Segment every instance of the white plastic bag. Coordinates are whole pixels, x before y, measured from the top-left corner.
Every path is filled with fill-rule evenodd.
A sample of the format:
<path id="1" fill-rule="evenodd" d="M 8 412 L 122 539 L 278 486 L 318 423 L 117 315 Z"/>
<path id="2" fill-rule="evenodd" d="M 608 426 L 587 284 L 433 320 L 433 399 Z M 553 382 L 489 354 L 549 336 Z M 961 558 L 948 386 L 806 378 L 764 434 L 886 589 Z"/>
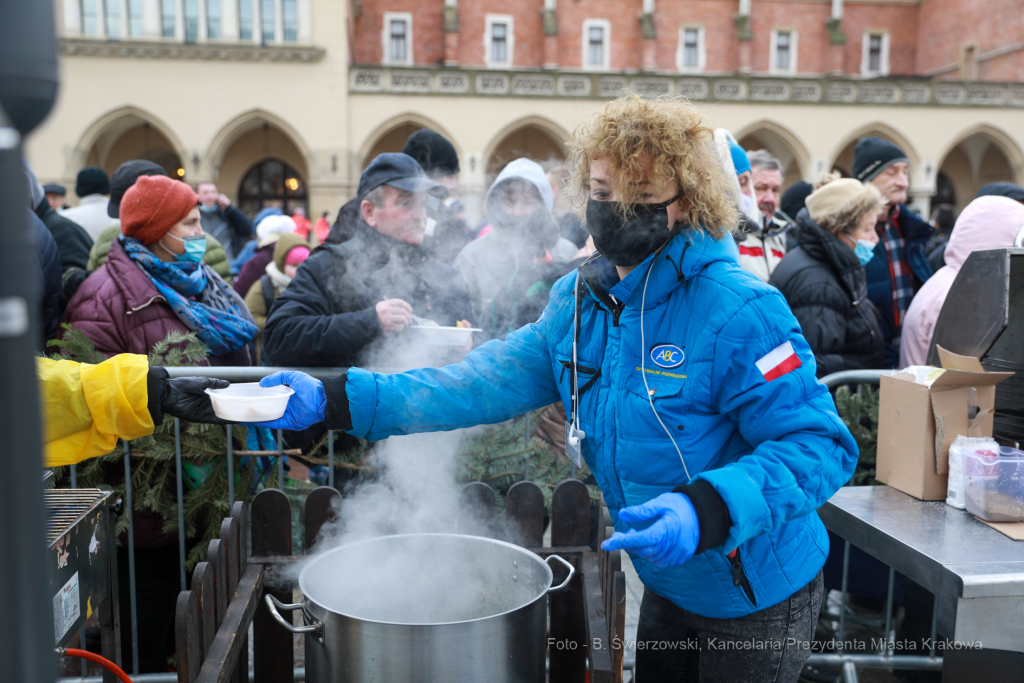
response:
<path id="1" fill-rule="evenodd" d="M 960 435 L 950 444 L 949 455 L 947 495 L 946 504 L 959 509 L 966 509 L 964 477 L 963 453 L 978 450 L 989 450 L 999 453 L 999 445 L 991 438 L 972 438 Z"/>

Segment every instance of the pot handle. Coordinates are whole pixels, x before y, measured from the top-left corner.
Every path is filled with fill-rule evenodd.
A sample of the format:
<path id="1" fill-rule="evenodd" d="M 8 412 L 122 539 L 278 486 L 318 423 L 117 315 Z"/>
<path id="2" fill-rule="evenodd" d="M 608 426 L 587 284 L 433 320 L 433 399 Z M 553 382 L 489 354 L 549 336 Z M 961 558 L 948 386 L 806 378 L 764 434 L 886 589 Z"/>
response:
<path id="1" fill-rule="evenodd" d="M 556 559 L 569 569 L 569 573 L 565 580 L 558 586 L 554 586 L 548 589 L 547 593 L 555 592 L 563 589 L 567 586 L 574 576 L 575 572 L 575 567 L 559 555 L 552 554 L 547 557 L 545 563 L 552 559 Z"/>
<path id="2" fill-rule="evenodd" d="M 265 601 L 269 612 L 279 624 L 292 633 L 311 633 L 319 642 L 323 642 L 323 622 L 313 619 L 313 624 L 297 627 L 283 618 L 277 609 L 281 609 L 290 612 L 303 607 L 302 603 L 286 604 L 282 603 L 272 595 L 268 593 L 265 597 Z M 310 616 L 303 610 L 303 618 L 304 622 Z"/>

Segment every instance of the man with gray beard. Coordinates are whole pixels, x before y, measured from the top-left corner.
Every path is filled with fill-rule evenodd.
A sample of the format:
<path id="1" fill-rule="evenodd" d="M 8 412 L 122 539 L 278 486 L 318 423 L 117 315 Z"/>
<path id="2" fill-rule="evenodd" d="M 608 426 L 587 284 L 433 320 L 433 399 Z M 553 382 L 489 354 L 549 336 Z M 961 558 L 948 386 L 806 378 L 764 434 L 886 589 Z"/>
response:
<path id="1" fill-rule="evenodd" d="M 468 289 L 457 271 L 428 255 L 421 247 L 425 235 L 427 196 L 432 195 L 443 199 L 449 193 L 443 186 L 428 179 L 418 163 L 406 154 L 384 153 L 375 158 L 361 176 L 358 191 L 361 215 L 352 239 L 341 244 L 322 244 L 301 266 L 292 282 L 273 304 L 264 332 L 264 362 L 270 365 L 340 367 L 383 360 L 390 345 L 384 343 L 400 334 L 412 323 L 414 315 L 448 327 L 471 316 L 472 306 Z"/>

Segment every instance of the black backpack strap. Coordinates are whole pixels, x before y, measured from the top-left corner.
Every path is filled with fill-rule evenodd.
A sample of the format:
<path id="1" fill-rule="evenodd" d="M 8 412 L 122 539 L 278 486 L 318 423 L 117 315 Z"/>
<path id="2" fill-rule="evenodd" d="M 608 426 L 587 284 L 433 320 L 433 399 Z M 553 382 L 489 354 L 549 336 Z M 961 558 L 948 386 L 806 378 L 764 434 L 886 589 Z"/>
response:
<path id="1" fill-rule="evenodd" d="M 261 278 L 261 286 L 266 305 L 266 309 L 268 316 L 276 295 L 275 289 L 270 276 L 265 274 Z"/>

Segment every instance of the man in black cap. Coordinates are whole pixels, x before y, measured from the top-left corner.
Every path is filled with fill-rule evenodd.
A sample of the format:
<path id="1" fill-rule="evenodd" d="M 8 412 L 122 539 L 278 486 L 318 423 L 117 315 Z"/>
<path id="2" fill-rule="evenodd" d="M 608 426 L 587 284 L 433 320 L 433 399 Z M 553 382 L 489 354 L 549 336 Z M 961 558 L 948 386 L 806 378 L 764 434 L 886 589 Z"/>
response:
<path id="1" fill-rule="evenodd" d="M 52 208 L 57 211 L 67 208 L 65 201 L 66 197 L 66 187 L 57 183 L 49 183 L 42 186 L 47 200 Z"/>
<path id="2" fill-rule="evenodd" d="M 907 208 L 906 203 L 909 186 L 909 159 L 898 146 L 876 137 L 868 137 L 859 141 L 855 147 L 852 173 L 855 179 L 876 185 L 886 203 L 876 227 L 879 237 L 872 260 L 866 266 L 868 295 L 878 310 L 885 343 L 885 368 L 899 367 L 901 329 L 904 317 L 914 296 L 933 271 L 928 261 L 927 243 L 935 229 Z"/>
<path id="3" fill-rule="evenodd" d="M 467 241 L 464 204 L 454 196 L 445 199 L 431 198 L 427 205 L 428 223 L 424 247 L 440 260 L 451 264 Z M 442 185 L 451 193 L 456 192 L 458 187 L 459 159 L 453 144 L 443 136 L 429 129 L 423 129 L 411 134 L 401 151 L 416 160 L 429 178 Z"/>
<path id="4" fill-rule="evenodd" d="M 270 365 L 345 367 L 360 364 L 389 362 L 398 346 L 405 338 L 400 335 L 412 322 L 414 314 L 449 327 L 470 316 L 471 306 L 468 288 L 454 269 L 428 255 L 422 248 L 427 222 L 426 205 L 429 197 L 446 198 L 447 189 L 427 178 L 420 166 L 407 154 L 385 153 L 375 158 L 363 173 L 359 182 L 360 218 L 349 240 L 341 244 L 324 243 L 306 260 L 286 290 L 274 302 L 263 335 L 264 354 Z"/>

